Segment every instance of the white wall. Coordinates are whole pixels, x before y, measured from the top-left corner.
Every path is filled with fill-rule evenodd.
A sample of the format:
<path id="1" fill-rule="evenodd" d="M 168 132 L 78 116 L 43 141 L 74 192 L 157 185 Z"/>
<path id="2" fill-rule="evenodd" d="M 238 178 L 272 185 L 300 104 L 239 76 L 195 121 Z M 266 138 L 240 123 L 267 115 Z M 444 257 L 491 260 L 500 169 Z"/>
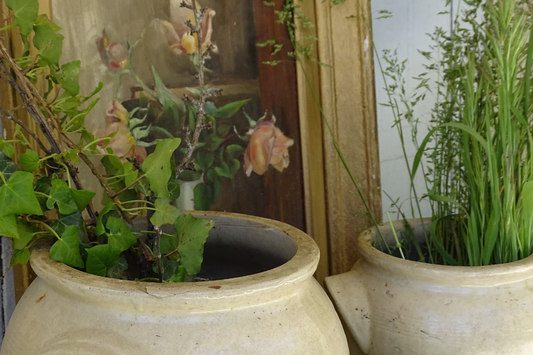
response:
<path id="1" fill-rule="evenodd" d="M 436 15 L 440 12 L 450 10 L 451 6 L 445 8 L 445 0 L 372 0 L 373 37 L 377 52 L 383 66 L 387 65 L 382 60 L 383 49 L 397 50 L 399 61 L 407 60 L 405 75 L 407 92 L 412 91 L 418 83 L 410 78 L 417 76 L 425 71 L 423 65 L 427 61 L 417 50 L 430 51 L 429 47 L 432 42 L 427 33 L 433 33 L 436 25 L 449 32 L 451 15 Z M 391 202 L 384 192 L 388 193 L 393 199 L 399 199 L 399 203 L 403 203 L 402 210 L 408 218 L 412 216 L 409 202 L 410 194 L 410 183 L 396 127 L 392 127 L 394 120 L 390 108 L 379 105 L 388 101 L 384 88 L 384 83 L 376 55 L 375 62 L 376 92 L 378 122 L 381 180 L 384 222 L 387 218 L 386 211 L 398 211 L 391 206 Z M 420 142 L 427 131 L 427 127 L 435 100 L 432 94 L 428 93 L 424 102 L 417 105 L 415 112 L 420 121 L 418 137 Z M 410 164 L 413 159 L 416 151 L 410 140 L 411 136 L 410 130 L 404 129 Z M 419 196 L 426 192 L 422 177 L 419 173 L 415 185 Z M 392 12 L 392 18 L 378 19 L 382 15 L 378 12 L 385 9 Z M 427 202 L 422 202 L 423 216 L 430 216 L 429 206 Z M 396 219 L 397 213 L 391 213 L 391 219 Z M 415 210 L 415 216 L 419 215 Z"/>

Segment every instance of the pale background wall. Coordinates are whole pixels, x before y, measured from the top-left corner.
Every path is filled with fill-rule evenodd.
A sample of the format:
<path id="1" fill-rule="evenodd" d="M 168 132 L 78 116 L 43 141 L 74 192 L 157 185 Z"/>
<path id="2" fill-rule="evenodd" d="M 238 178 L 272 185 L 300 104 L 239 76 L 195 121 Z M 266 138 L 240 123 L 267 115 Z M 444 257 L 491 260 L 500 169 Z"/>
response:
<path id="1" fill-rule="evenodd" d="M 382 65 L 386 65 L 382 58 L 383 49 L 396 50 L 400 61 L 407 59 L 405 75 L 407 92 L 413 90 L 417 84 L 412 78 L 424 72 L 423 63 L 427 64 L 425 58 L 417 50 L 428 51 L 432 42 L 427 33 L 433 33 L 437 25 L 447 31 L 450 31 L 452 14 L 457 7 L 457 0 L 446 8 L 444 0 L 371 0 L 374 43 Z M 381 181 L 383 208 L 383 219 L 387 220 L 386 212 L 391 211 L 391 219 L 396 219 L 397 214 L 392 212 L 398 210 L 391 206 L 391 201 L 384 192 L 388 193 L 393 199 L 399 198 L 399 203 L 403 203 L 402 210 L 407 217 L 411 217 L 409 179 L 396 127 L 392 127 L 394 120 L 390 108 L 379 105 L 388 101 L 384 86 L 384 82 L 380 71 L 377 56 L 375 58 L 376 100 L 378 105 L 377 109 L 378 123 Z M 417 105 L 415 112 L 420 121 L 418 136 L 420 142 L 425 135 L 435 101 L 434 95 L 428 93 L 424 102 Z M 411 134 L 410 130 L 404 129 L 408 154 L 411 163 L 416 152 L 410 140 Z M 418 176 L 415 184 L 419 196 L 426 192 L 422 178 Z M 392 12 L 392 18 L 378 19 L 382 15 L 379 10 L 386 10 Z M 429 206 L 427 202 L 422 204 L 424 216 L 430 216 Z M 437 15 L 437 13 L 449 10 L 450 14 Z"/>

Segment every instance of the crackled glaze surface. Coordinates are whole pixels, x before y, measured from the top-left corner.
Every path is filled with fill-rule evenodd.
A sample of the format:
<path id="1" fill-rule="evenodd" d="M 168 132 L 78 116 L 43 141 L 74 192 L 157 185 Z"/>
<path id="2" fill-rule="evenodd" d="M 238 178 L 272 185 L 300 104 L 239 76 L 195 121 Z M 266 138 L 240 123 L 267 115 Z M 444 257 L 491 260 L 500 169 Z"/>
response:
<path id="1" fill-rule="evenodd" d="M 235 244 L 242 243 L 278 256 L 280 266 L 251 275 L 235 277 L 240 271 L 236 267 L 232 278 L 197 283 L 175 284 L 143 283 L 108 279 L 86 274 L 49 259 L 45 248 L 33 250 L 32 265 L 39 276 L 24 295 L 11 319 L 0 355 L 134 355 L 158 354 L 163 355 L 197 354 L 266 355 L 348 355 L 346 339 L 339 320 L 329 299 L 312 276 L 316 268 L 319 256 L 318 248 L 308 235 L 283 223 L 253 217 L 214 213 L 200 214 L 215 220 L 215 228 L 210 238 Z"/>
<path id="2" fill-rule="evenodd" d="M 481 267 L 455 267 L 427 264 L 399 259 L 381 252 L 372 246 L 372 242 L 379 242 L 376 230 L 368 230 L 360 236 L 358 242 L 361 258 L 349 272 L 327 278 L 326 287 L 346 327 L 349 339 L 353 337 L 358 347 L 351 348 L 351 354 L 390 355 L 394 354 L 415 355 L 447 355 L 451 354 L 488 355 L 533 355 L 533 256 L 514 263 Z M 380 228 L 386 239 L 392 235 L 390 226 Z M 418 234 L 422 231 L 420 223 L 411 221 Z M 401 221 L 394 227 L 401 230 Z"/>

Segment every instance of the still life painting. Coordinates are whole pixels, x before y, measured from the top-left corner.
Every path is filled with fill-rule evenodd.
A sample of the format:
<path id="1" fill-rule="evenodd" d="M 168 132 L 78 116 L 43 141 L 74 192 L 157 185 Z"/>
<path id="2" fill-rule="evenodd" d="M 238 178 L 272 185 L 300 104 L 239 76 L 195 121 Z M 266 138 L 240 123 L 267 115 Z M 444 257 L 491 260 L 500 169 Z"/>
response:
<path id="1" fill-rule="evenodd" d="M 100 87 L 91 114 L 85 120 L 96 140 L 100 153 L 112 150 L 124 163 L 141 164 L 159 139 L 178 137 L 183 141 L 175 156 L 176 167 L 188 152 L 186 143 L 195 131 L 197 112 L 194 103 L 203 96 L 208 97 L 205 107 L 205 120 L 189 166 L 176 172 L 180 185 L 173 191 L 177 206 L 184 210 L 221 210 L 251 214 L 282 220 L 301 228 L 305 228 L 302 173 L 297 106 L 297 95 L 291 75 L 283 75 L 288 69 L 294 77 L 294 63 L 289 62 L 277 69 L 262 63 L 270 55 L 257 46 L 260 37 L 279 36 L 279 33 L 257 32 L 256 22 L 266 16 L 274 18 L 274 12 L 260 1 L 238 0 L 205 0 L 199 4 L 206 11 L 201 27 L 201 36 L 191 34 L 186 22 L 193 19 L 193 11 L 180 0 L 92 1 L 52 0 L 53 16 L 56 23 L 72 35 L 64 44 L 64 61 L 81 57 L 80 84 L 89 88 Z M 209 52 L 209 58 L 202 64 L 198 55 L 199 37 L 202 49 Z M 205 83 L 205 92 L 200 92 L 198 84 L 200 63 L 203 67 L 202 79 Z M 103 172 L 113 168 L 110 163 L 101 167 Z M 118 183 L 113 188 L 119 191 L 125 187 Z M 292 101 L 292 108 L 287 108 L 286 102 Z M 71 133 L 78 133 L 73 125 Z"/>

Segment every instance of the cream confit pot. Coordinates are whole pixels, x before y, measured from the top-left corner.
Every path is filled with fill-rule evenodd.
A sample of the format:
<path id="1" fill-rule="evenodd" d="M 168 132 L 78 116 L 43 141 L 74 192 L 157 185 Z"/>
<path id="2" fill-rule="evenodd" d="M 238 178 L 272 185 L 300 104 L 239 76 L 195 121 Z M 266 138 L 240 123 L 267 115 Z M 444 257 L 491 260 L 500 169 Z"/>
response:
<path id="1" fill-rule="evenodd" d="M 268 355 L 300 354 L 305 355 L 345 355 L 349 353 L 342 326 L 328 297 L 313 277 L 319 258 L 319 251 L 313 240 L 303 232 L 280 222 L 241 215 L 214 213 L 197 213 L 197 216 L 216 220 L 205 247 L 204 262 L 201 276 L 210 277 L 212 281 L 177 284 L 163 284 L 116 280 L 89 275 L 49 259 L 47 249 L 41 247 L 32 251 L 31 265 L 38 276 L 23 296 L 10 321 L 0 355 L 193 355 Z"/>
<path id="2" fill-rule="evenodd" d="M 457 355 L 461 354 L 476 355 L 533 355 L 533 257 L 507 264 L 478 267 L 458 267 L 435 265 L 405 260 L 384 253 L 372 246 L 379 245 L 381 237 L 374 228 L 362 233 L 358 240 L 360 258 L 350 272 L 326 278 L 326 286 L 346 328 L 352 354 L 393 355 Z M 385 238 L 392 242 L 391 226 L 381 226 L 381 231 Z M 413 220 L 411 224 L 419 237 L 423 234 L 421 223 Z M 395 224 L 396 231 L 402 229 L 402 221 Z M 429 230 L 430 220 L 425 220 L 425 225 Z"/>

